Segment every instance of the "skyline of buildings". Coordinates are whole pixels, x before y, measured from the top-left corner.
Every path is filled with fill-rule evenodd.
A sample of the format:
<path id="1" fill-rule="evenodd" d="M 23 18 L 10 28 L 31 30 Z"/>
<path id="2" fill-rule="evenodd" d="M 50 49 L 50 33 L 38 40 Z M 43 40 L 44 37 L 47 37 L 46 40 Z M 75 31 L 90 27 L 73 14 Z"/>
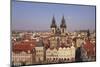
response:
<path id="1" fill-rule="evenodd" d="M 50 28 L 50 32 L 22 32 L 24 31 L 20 32 L 16 32 L 18 31 L 12 32 L 12 65 L 15 66 L 22 66 L 38 64 L 44 64 L 61 63 L 76 62 L 80 62 L 95 61 L 96 59 L 95 49 L 96 44 L 95 37 L 96 39 L 95 32 L 90 33 L 90 31 L 88 30 L 77 32 L 73 32 L 71 33 L 67 31 L 68 26 L 67 28 L 66 22 L 64 18 L 64 16 L 63 15 L 61 21 L 60 26 L 57 25 L 54 17 L 53 16 L 52 21 L 49 28 Z"/>
<path id="2" fill-rule="evenodd" d="M 95 6 L 90 6 L 74 5 L 70 4 L 64 5 L 66 4 L 43 3 L 31 2 L 33 3 L 27 2 L 20 2 L 12 1 L 12 13 L 11 34 L 12 32 L 11 37 L 12 49 L 11 58 L 12 66 L 22 66 L 38 64 L 45 64 L 60 63 L 79 62 L 96 61 L 96 33 L 95 26 L 96 22 L 95 13 Z"/>

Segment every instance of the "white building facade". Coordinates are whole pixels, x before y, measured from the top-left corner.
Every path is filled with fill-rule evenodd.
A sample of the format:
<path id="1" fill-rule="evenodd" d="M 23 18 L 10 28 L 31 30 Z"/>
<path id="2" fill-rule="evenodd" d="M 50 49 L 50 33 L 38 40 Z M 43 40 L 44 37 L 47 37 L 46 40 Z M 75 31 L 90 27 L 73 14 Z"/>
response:
<path id="1" fill-rule="evenodd" d="M 75 47 L 73 46 L 69 47 L 66 48 L 66 47 L 61 48 L 63 47 L 59 47 L 57 50 L 56 48 L 52 49 L 48 48 L 46 51 L 46 61 L 50 63 L 51 61 L 51 63 L 54 62 L 54 63 L 57 62 L 68 62 L 72 61 L 70 62 L 75 61 Z"/>

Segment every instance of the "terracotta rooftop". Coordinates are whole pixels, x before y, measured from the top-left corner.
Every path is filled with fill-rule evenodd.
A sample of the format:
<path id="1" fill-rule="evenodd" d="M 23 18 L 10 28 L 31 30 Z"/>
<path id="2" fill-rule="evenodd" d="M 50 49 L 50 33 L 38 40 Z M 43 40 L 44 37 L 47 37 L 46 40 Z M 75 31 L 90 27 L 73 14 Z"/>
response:
<path id="1" fill-rule="evenodd" d="M 22 42 L 21 42 L 17 44 L 13 45 L 13 51 L 26 51 L 30 50 L 31 51 L 35 48 L 36 44 L 35 42 L 29 41 L 24 42 L 26 41 Z"/>
<path id="2" fill-rule="evenodd" d="M 86 44 L 84 44 L 83 48 L 84 46 L 84 48 L 87 52 L 88 56 L 93 55 L 94 55 L 95 52 L 94 47 L 95 49 L 95 45 L 94 45 L 88 40 L 87 39 Z"/>

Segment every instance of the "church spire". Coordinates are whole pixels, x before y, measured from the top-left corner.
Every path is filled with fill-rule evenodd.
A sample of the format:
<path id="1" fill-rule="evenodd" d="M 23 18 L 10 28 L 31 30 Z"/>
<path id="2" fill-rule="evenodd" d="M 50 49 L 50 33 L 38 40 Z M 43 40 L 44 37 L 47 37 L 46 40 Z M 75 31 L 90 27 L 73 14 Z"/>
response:
<path id="1" fill-rule="evenodd" d="M 66 28 L 66 25 L 64 15 L 62 18 L 60 27 L 62 28 Z"/>
<path id="2" fill-rule="evenodd" d="M 90 32 L 88 28 L 87 35 L 89 41 L 90 33 Z"/>
<path id="3" fill-rule="evenodd" d="M 61 35 L 66 35 L 66 24 L 64 16 L 62 18 L 60 27 L 61 31 Z"/>
<path id="4" fill-rule="evenodd" d="M 51 27 L 52 28 L 56 28 L 57 26 L 56 27 L 56 22 L 54 16 L 53 17 Z"/>

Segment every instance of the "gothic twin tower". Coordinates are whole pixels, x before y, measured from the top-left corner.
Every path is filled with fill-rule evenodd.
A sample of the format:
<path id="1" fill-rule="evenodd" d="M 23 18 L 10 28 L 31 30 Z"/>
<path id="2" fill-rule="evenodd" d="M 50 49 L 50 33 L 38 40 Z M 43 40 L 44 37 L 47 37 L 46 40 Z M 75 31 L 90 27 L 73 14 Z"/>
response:
<path id="1" fill-rule="evenodd" d="M 62 18 L 61 23 L 59 27 L 56 25 L 56 22 L 54 17 L 53 15 L 52 23 L 50 27 L 51 29 L 51 33 L 54 35 L 66 35 L 66 28 L 67 28 L 64 16 Z"/>

